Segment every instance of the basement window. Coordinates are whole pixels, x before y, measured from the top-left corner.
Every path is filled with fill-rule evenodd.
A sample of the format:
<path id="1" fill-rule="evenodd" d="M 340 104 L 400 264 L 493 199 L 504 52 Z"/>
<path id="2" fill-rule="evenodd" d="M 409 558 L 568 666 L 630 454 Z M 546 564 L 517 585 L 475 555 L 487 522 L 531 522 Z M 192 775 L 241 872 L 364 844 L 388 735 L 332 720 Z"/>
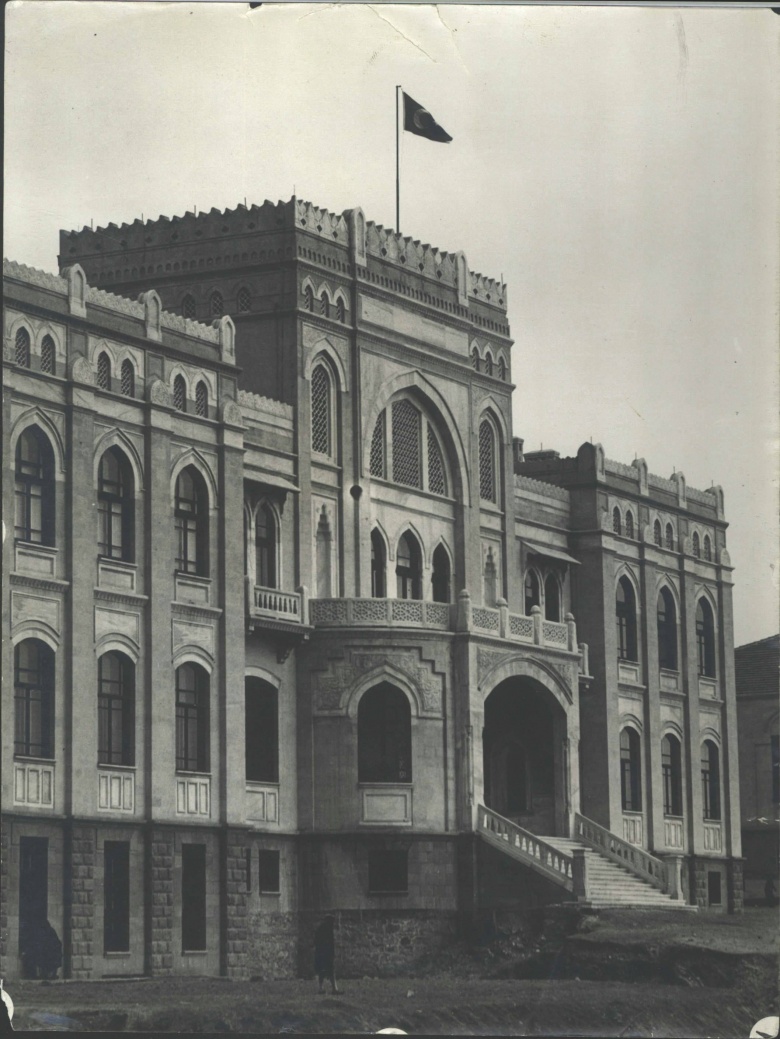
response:
<path id="1" fill-rule="evenodd" d="M 259 867 L 259 893 L 264 894 L 280 894 L 280 852 L 277 850 L 259 849 L 258 853 Z"/>
<path id="2" fill-rule="evenodd" d="M 708 900 L 708 905 L 713 906 L 718 906 L 722 905 L 722 877 L 720 872 L 716 871 L 708 871 L 707 878 Z"/>
<path id="3" fill-rule="evenodd" d="M 408 894 L 408 859 L 406 850 L 388 849 L 383 848 L 370 851 L 368 860 L 369 888 L 369 894 Z"/>

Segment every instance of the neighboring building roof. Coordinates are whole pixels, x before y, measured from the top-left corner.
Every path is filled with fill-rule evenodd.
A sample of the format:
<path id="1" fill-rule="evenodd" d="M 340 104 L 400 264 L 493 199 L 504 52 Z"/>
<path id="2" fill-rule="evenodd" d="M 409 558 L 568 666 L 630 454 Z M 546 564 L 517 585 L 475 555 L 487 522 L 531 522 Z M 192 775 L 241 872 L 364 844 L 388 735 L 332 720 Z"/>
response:
<path id="1" fill-rule="evenodd" d="M 780 634 L 735 648 L 735 679 L 737 696 L 742 697 L 754 695 L 778 694 L 780 686 Z"/>

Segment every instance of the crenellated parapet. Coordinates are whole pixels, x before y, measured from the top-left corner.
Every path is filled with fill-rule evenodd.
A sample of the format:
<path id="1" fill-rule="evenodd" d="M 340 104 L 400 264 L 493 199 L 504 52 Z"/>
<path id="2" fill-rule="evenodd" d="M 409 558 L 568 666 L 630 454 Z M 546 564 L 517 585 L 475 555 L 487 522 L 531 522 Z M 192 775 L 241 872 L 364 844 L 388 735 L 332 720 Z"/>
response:
<path id="1" fill-rule="evenodd" d="M 238 390 L 238 402 L 241 407 L 263 414 L 272 414 L 292 420 L 293 414 L 292 406 L 283 402 L 244 390 Z"/>
<path id="2" fill-rule="evenodd" d="M 295 223 L 296 227 L 321 236 L 325 240 L 347 246 L 349 242 L 349 229 L 345 214 L 336 214 L 303 200 L 293 198 L 295 209 Z"/>

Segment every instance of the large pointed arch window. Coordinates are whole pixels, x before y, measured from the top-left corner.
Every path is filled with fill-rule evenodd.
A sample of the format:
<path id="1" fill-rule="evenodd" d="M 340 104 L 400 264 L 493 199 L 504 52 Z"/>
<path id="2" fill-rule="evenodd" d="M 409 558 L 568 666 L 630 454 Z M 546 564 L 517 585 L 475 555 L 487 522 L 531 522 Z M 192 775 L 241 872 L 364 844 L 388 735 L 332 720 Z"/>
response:
<path id="1" fill-rule="evenodd" d="M 54 546 L 54 510 L 55 490 L 53 449 L 47 437 L 36 427 L 29 427 L 22 432 L 17 441 L 15 463 L 15 539 L 22 541 Z"/>
<path id="2" fill-rule="evenodd" d="M 682 815 L 682 789 L 681 752 L 680 741 L 673 735 L 669 734 L 663 737 L 661 747 L 662 769 L 663 802 L 664 816 L 678 817 Z"/>
<path id="3" fill-rule="evenodd" d="M 333 454 L 333 381 L 327 366 L 323 363 L 319 363 L 313 369 L 311 381 L 311 443 L 313 452 L 329 456 Z"/>
<path id="4" fill-rule="evenodd" d="M 497 437 L 494 427 L 488 418 L 484 418 L 479 425 L 478 443 L 479 477 L 480 499 L 492 503 L 498 503 Z"/>
<path id="5" fill-rule="evenodd" d="M 715 678 L 716 674 L 715 651 L 715 640 L 714 617 L 712 609 L 706 598 L 702 597 L 698 602 L 696 610 L 696 631 L 698 666 L 698 675 Z"/>
<path id="6" fill-rule="evenodd" d="M 255 548 L 256 570 L 256 585 L 267 588 L 277 588 L 277 568 L 276 564 L 277 546 L 277 534 L 276 519 L 272 510 L 268 504 L 264 503 L 257 508 L 255 520 Z"/>
<path id="7" fill-rule="evenodd" d="M 112 651 L 102 655 L 98 661 L 98 764 L 132 766 L 135 762 L 135 667 L 132 661 L 122 653 Z"/>
<path id="8" fill-rule="evenodd" d="M 659 665 L 662 670 L 678 671 L 676 610 L 673 596 L 669 589 L 664 586 L 659 593 L 657 604 L 657 625 Z"/>
<path id="9" fill-rule="evenodd" d="M 373 598 L 386 598 L 386 552 L 384 539 L 378 530 L 374 529 L 371 534 L 371 593 Z"/>
<path id="10" fill-rule="evenodd" d="M 126 456 L 118 447 L 111 447 L 102 455 L 98 471 L 98 550 L 101 557 L 129 562 L 134 560 L 134 483 L 132 469 Z"/>
<path id="11" fill-rule="evenodd" d="M 208 672 L 200 665 L 188 662 L 178 667 L 175 674 L 176 690 L 176 771 L 207 772 L 209 768 L 210 737 L 209 728 L 209 690 L 210 680 Z"/>
<path id="12" fill-rule="evenodd" d="M 385 682 L 363 694 L 358 705 L 358 782 L 381 783 L 410 783 L 412 779 L 411 728 L 411 709 L 406 696 L 398 689 Z"/>
<path id="13" fill-rule="evenodd" d="M 396 555 L 397 599 L 422 599 L 422 560 L 420 546 L 415 536 L 408 531 L 399 538 Z"/>
<path id="14" fill-rule="evenodd" d="M 451 601 L 451 568 L 449 555 L 443 544 L 439 544 L 433 553 L 432 596 L 434 602 L 448 603 Z"/>
<path id="15" fill-rule="evenodd" d="M 184 573 L 208 576 L 208 494 L 204 479 L 194 466 L 187 466 L 177 477 L 175 492 L 176 569 Z"/>
<path id="16" fill-rule="evenodd" d="M 369 458 L 369 471 L 372 476 L 391 480 L 398 484 L 427 491 L 438 496 L 448 496 L 450 484 L 444 449 L 433 421 L 409 397 L 401 397 L 379 414 L 373 430 Z"/>
<path id="17" fill-rule="evenodd" d="M 636 730 L 631 727 L 624 727 L 620 734 L 621 789 L 622 809 L 626 811 L 640 812 L 642 808 L 641 789 L 641 758 L 640 737 Z"/>
<path id="18" fill-rule="evenodd" d="M 638 658 L 637 649 L 637 632 L 636 599 L 633 587 L 628 578 L 624 576 L 618 582 L 616 593 L 616 614 L 618 657 L 620 661 L 637 662 Z"/>
<path id="19" fill-rule="evenodd" d="M 50 759 L 54 757 L 54 653 L 46 644 L 34 637 L 19 642 L 14 650 L 15 737 L 14 748 L 15 755 Z"/>

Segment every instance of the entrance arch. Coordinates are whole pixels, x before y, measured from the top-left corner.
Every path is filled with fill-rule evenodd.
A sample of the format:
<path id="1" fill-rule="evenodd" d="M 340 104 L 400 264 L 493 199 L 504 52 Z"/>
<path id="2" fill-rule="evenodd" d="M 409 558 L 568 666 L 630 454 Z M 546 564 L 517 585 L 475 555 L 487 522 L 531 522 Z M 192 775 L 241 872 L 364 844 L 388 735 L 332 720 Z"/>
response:
<path id="1" fill-rule="evenodd" d="M 567 714 L 556 696 L 536 678 L 514 675 L 498 683 L 485 700 L 482 748 L 485 805 L 489 808 L 539 836 L 565 835 L 568 829 L 569 797 L 569 765 L 566 752 L 567 732 Z"/>

